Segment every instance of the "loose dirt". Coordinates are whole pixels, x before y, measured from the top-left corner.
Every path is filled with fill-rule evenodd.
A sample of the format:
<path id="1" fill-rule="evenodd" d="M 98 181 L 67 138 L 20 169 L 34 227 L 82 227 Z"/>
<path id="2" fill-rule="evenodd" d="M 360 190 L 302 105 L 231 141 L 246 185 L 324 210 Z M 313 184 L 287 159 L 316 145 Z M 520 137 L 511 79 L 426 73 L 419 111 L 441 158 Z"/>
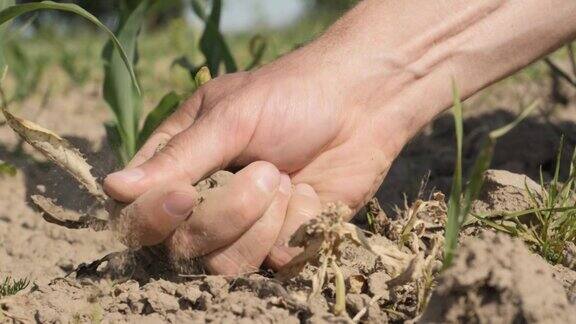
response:
<path id="1" fill-rule="evenodd" d="M 203 274 L 182 276 L 177 272 L 160 272 L 149 266 L 159 264 L 159 259 L 149 258 L 144 272 L 110 273 L 110 262 L 102 264 L 96 271 L 74 272 L 83 263 L 87 265 L 111 253 L 125 250 L 112 233 L 65 229 L 45 222 L 32 205 L 29 196 L 39 193 L 54 199 L 66 208 L 81 211 L 94 209 L 90 197 L 77 188 L 73 180 L 20 142 L 7 127 L 0 127 L 0 159 L 18 166 L 16 177 L 0 176 L 0 276 L 29 277 L 33 283 L 24 292 L 0 300 L 0 323 L 27 322 L 57 323 L 62 322 L 226 322 L 255 323 L 348 322 L 360 311 L 362 322 L 446 321 L 494 322 L 569 322 L 576 317 L 576 272 L 568 267 L 550 265 L 529 251 L 520 241 L 484 231 L 478 238 L 465 238 L 452 267 L 438 277 L 441 263 L 442 227 L 445 222 L 445 197 L 437 192 L 448 192 L 453 163 L 453 124 L 449 115 L 434 122 L 410 143 L 395 163 L 378 196 L 384 207 L 377 215 L 376 233 L 367 238 L 372 245 L 397 244 L 403 253 L 421 257 L 418 269 L 403 283 L 390 288 L 393 276 L 383 261 L 362 247 L 346 244 L 341 247 L 341 267 L 347 288 L 346 315 L 337 317 L 331 314 L 336 292 L 331 277 L 318 296 L 308 300 L 317 266 L 309 263 L 300 276 L 283 283 L 266 270 L 236 277 L 208 276 Z M 70 92 L 56 96 L 39 111 L 39 99 L 30 99 L 17 113 L 61 134 L 84 152 L 100 177 L 116 168 L 101 124 L 110 119 L 96 85 Z M 568 92 L 569 105 L 560 107 L 557 113 L 545 112 L 527 120 L 522 127 L 508 135 L 496 148 L 494 167 L 520 174 L 536 178 L 539 165 L 543 165 L 544 176 L 548 177 L 553 169 L 554 151 L 563 131 L 570 146 L 576 144 L 576 93 Z M 492 91 L 490 96 L 474 97 L 469 105 L 474 107 L 466 119 L 465 163 L 469 168 L 482 137 L 488 130 L 509 122 L 517 111 L 509 108 L 519 105 L 510 93 L 546 98 L 548 85 L 532 83 L 505 84 Z M 476 207 L 484 211 L 499 209 L 513 210 L 525 203 L 517 180 L 500 181 L 513 176 L 503 171 L 495 171 Z M 425 204 L 417 208 L 414 203 L 403 205 L 402 192 L 408 192 L 408 202 L 415 201 L 417 191 Z M 430 169 L 428 190 L 419 190 L 421 178 Z M 367 229 L 364 218 L 358 217 L 356 223 Z M 143 259 L 134 254 L 135 265 L 142 265 Z M 408 222 L 415 212 L 415 223 Z"/>
<path id="2" fill-rule="evenodd" d="M 484 232 L 477 238 L 469 238 L 463 242 L 453 266 L 439 277 L 437 286 L 431 298 L 429 305 L 420 322 L 482 323 L 568 323 L 576 318 L 576 306 L 571 304 L 561 283 L 554 279 L 552 267 L 542 259 L 528 251 L 522 241 L 501 234 L 497 235 L 491 232 Z"/>

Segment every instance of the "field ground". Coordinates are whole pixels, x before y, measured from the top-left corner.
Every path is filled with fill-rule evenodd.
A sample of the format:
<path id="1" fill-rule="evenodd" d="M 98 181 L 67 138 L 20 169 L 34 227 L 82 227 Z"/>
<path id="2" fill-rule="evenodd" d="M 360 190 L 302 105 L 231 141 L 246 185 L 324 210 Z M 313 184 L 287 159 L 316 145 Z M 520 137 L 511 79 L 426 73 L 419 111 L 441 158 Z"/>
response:
<path id="1" fill-rule="evenodd" d="M 250 274 L 236 278 L 209 276 L 157 278 L 138 277 L 128 280 L 64 277 L 82 263 L 89 263 L 106 255 L 123 249 L 110 232 L 72 231 L 45 222 L 31 205 L 30 194 L 42 193 L 70 209 L 85 210 L 92 207 L 90 198 L 80 190 L 68 176 L 21 143 L 8 127 L 0 125 L 0 159 L 16 165 L 18 172 L 14 177 L 0 175 L 0 277 L 30 278 L 32 284 L 24 292 L 0 300 L 0 322 L 46 322 L 181 321 L 202 320 L 252 322 L 346 321 L 330 314 L 335 289 L 331 284 L 309 304 L 304 301 L 311 288 L 312 266 L 302 276 L 284 286 L 269 278 L 268 273 Z M 521 241 L 478 229 L 466 231 L 466 238 L 453 267 L 434 280 L 420 278 L 387 291 L 385 283 L 390 277 L 386 268 L 370 254 L 357 247 L 345 246 L 343 254 L 343 270 L 349 290 L 346 303 L 348 313 L 352 316 L 369 304 L 365 321 L 401 321 L 413 318 L 428 305 L 423 321 L 524 322 L 568 322 L 576 317 L 576 272 L 561 265 L 553 266 L 528 250 Z M 550 178 L 553 172 L 556 151 L 563 133 L 569 152 L 563 155 L 568 159 L 576 142 L 576 90 L 563 83 L 561 88 L 566 104 L 560 104 L 551 97 L 552 84 L 545 65 L 540 62 L 478 94 L 466 102 L 464 166 L 468 169 L 476 156 L 481 140 L 490 130 L 508 123 L 533 100 L 539 99 L 542 103 L 537 111 L 498 143 L 492 168 L 510 171 L 537 179 L 540 165 L 545 178 Z M 98 58 L 101 43 L 77 35 L 75 39 L 63 45 L 78 55 L 78 67 L 85 67 L 90 77 L 83 85 L 74 84 L 58 64 L 60 52 L 54 44 L 30 41 L 22 46 L 47 57 L 48 64 L 34 93 L 13 105 L 14 111 L 67 138 L 84 152 L 100 177 L 117 168 L 102 125 L 112 117 L 101 97 L 101 71 L 89 65 Z M 405 193 L 409 204 L 415 199 L 422 179 L 429 172 L 428 185 L 424 197 L 436 190 L 449 194 L 455 152 L 453 119 L 446 113 L 422 131 L 404 150 L 393 166 L 377 196 L 395 225 L 407 223 L 406 210 L 402 207 Z M 198 61 L 186 39 L 186 32 L 175 24 L 172 38 L 153 34 L 143 41 L 139 70 L 149 109 L 168 90 L 187 91 L 188 75 L 169 66 L 179 53 L 188 52 L 192 60 Z M 415 238 L 413 251 L 427 255 L 431 272 L 436 269 L 439 256 L 432 245 L 439 230 L 424 226 L 424 231 L 409 233 Z M 278 36 L 270 41 L 272 50 L 267 61 L 307 39 L 294 35 L 289 42 L 279 42 Z M 488 192 L 483 195 L 485 209 L 499 208 L 518 198 Z M 369 239 L 375 244 L 397 240 L 397 227 L 382 224 L 381 230 Z M 423 223 L 443 223 L 443 216 L 425 209 L 417 215 Z M 233 39 L 234 48 L 245 48 L 248 36 Z M 429 303 L 425 299 L 431 284 L 435 291 Z M 356 222 L 365 227 L 364 214 L 359 214 Z M 382 293 L 382 298 L 370 305 L 370 298 Z M 554 56 L 565 64 L 565 52 Z M 14 79 L 8 79 L 8 89 L 14 89 Z M 400 206 L 401 213 L 393 211 L 395 205 Z M 172 49 L 165 54 L 157 48 Z"/>

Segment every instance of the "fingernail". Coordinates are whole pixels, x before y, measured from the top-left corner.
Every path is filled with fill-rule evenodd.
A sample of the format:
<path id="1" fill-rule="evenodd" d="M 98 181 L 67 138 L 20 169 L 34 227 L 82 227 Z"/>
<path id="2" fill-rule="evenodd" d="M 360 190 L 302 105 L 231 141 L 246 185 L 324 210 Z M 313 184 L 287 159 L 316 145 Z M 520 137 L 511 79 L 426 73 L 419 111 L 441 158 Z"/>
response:
<path id="1" fill-rule="evenodd" d="M 108 176 L 108 178 L 116 179 L 120 181 L 130 183 L 134 183 L 138 181 L 143 178 L 145 174 L 143 170 L 139 168 L 135 168 L 131 169 L 127 169 L 113 173 Z"/>
<path id="2" fill-rule="evenodd" d="M 267 165 L 259 168 L 255 171 L 253 175 L 253 179 L 255 180 L 257 185 L 262 191 L 267 192 L 273 192 L 278 187 L 279 183 L 279 172 L 276 168 L 271 165 Z"/>
<path id="3" fill-rule="evenodd" d="M 287 195 L 290 193 L 291 189 L 291 182 L 290 177 L 286 174 L 281 174 L 279 189 L 280 192 L 286 195 Z"/>
<path id="4" fill-rule="evenodd" d="M 303 183 L 296 185 L 295 189 L 295 193 L 303 196 L 315 198 L 317 197 L 317 195 L 315 191 L 310 185 Z"/>
<path id="5" fill-rule="evenodd" d="M 164 202 L 163 207 L 167 214 L 173 217 L 180 218 L 187 217 L 196 203 L 196 197 L 186 193 L 182 193 L 176 192 L 171 194 L 166 198 Z"/>

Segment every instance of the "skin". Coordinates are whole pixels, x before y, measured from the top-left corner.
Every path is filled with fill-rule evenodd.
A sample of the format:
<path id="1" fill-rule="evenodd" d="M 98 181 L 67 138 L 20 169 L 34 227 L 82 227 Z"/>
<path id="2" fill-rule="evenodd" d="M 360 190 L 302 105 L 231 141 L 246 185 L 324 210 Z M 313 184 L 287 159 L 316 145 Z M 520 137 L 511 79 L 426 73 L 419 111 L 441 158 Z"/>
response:
<path id="1" fill-rule="evenodd" d="M 576 0 L 445 0 L 441 1 L 413 0 L 396 1 L 364 0 L 314 42 L 254 71 L 225 75 L 209 82 L 162 124 L 125 170 L 109 175 L 105 181 L 105 191 L 117 200 L 134 204 L 139 220 L 132 230 L 144 246 L 164 242 L 175 255 L 202 258 L 209 272 L 230 275 L 255 270 L 264 264 L 276 269 L 287 263 L 296 252 L 285 244 L 295 229 L 318 213 L 322 203 L 339 200 L 358 210 L 374 193 L 383 181 L 390 165 L 405 144 L 425 125 L 451 105 L 451 81 L 456 82 L 463 96 L 467 97 L 525 66 L 576 37 Z M 215 191 L 193 212 L 198 195 L 191 185 L 217 170 L 232 166 L 243 167 L 228 185 Z M 154 155 L 158 145 L 168 142 L 165 148 Z"/>

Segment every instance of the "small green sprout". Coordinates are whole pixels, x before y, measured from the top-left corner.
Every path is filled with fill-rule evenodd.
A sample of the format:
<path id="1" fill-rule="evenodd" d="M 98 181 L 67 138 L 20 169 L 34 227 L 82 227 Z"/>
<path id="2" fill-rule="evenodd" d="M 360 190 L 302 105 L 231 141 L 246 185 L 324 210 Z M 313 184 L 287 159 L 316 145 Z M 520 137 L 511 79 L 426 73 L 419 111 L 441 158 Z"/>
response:
<path id="1" fill-rule="evenodd" d="M 5 280 L 0 285 L 0 298 L 2 298 L 8 296 L 13 295 L 25 289 L 29 286 L 30 282 L 28 278 L 20 279 L 17 280 L 12 278 L 9 276 L 5 278 Z"/>

